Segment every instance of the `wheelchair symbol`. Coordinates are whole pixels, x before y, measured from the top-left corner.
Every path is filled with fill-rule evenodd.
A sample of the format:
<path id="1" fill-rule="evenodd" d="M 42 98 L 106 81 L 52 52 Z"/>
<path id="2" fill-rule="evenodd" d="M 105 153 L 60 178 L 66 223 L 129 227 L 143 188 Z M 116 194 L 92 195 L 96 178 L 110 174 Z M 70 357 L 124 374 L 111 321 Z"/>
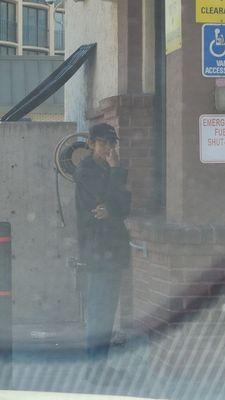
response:
<path id="1" fill-rule="evenodd" d="M 220 58 L 224 56 L 225 56 L 225 42 L 224 37 L 219 28 L 216 28 L 214 32 L 215 32 L 215 39 L 212 41 L 211 41 L 209 49 L 210 49 L 211 54 L 215 57 Z"/>

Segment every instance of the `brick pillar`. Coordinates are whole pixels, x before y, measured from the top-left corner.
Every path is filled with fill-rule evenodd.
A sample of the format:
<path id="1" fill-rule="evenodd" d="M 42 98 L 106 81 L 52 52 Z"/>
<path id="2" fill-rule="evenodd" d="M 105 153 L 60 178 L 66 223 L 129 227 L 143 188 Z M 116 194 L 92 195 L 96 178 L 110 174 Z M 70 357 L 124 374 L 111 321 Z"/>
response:
<path id="1" fill-rule="evenodd" d="M 119 135 L 121 139 L 120 150 L 121 159 L 129 169 L 129 186 L 132 193 L 133 209 L 135 213 L 139 209 L 141 212 L 153 210 L 156 208 L 155 196 L 156 192 L 155 169 L 155 143 L 153 111 L 154 107 L 152 96 L 141 96 L 132 96 L 125 98 L 121 98 L 121 105 L 119 119 Z"/>
<path id="2" fill-rule="evenodd" d="M 97 110 L 92 110 L 87 113 L 87 117 L 92 125 L 99 122 L 106 122 L 112 124 L 116 129 L 120 138 L 120 155 L 122 164 L 128 168 L 129 186 L 132 193 L 132 204 L 134 212 L 140 211 L 155 212 L 157 208 L 157 189 L 155 160 L 156 156 L 156 140 L 154 116 L 154 99 L 153 95 L 123 95 L 115 96 L 105 99 L 100 102 L 100 108 Z"/>

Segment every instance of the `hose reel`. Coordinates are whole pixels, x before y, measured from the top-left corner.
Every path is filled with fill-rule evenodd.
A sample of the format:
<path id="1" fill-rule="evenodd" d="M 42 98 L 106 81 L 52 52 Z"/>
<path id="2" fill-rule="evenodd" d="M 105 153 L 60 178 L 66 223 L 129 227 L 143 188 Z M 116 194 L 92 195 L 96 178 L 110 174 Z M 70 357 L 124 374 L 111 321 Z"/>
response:
<path id="1" fill-rule="evenodd" d="M 89 152 L 87 141 L 88 139 L 88 132 L 82 132 L 78 134 L 72 134 L 61 139 L 58 143 L 55 150 L 54 155 L 54 163 L 56 168 L 61 175 L 66 179 L 70 181 L 74 182 L 74 174 L 76 167 L 80 160 L 86 156 Z"/>
<path id="2" fill-rule="evenodd" d="M 89 150 L 87 141 L 88 139 L 88 132 L 81 132 L 78 134 L 72 134 L 68 136 L 62 138 L 58 143 L 55 149 L 54 154 L 54 161 L 56 176 L 56 192 L 58 204 L 58 208 L 63 228 L 65 224 L 59 190 L 59 174 L 64 178 L 71 182 L 75 182 L 76 166 L 78 165 L 82 158 L 89 154 Z"/>

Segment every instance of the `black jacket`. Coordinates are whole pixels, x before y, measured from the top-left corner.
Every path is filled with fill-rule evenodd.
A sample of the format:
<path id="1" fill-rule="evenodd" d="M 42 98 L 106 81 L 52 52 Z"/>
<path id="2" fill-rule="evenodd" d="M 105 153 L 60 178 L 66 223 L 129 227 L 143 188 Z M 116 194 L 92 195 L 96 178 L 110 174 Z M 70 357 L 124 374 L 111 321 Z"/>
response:
<path id="1" fill-rule="evenodd" d="M 123 220 L 129 215 L 130 210 L 131 196 L 129 191 L 125 188 L 127 172 L 121 167 L 110 168 L 108 164 L 98 164 L 91 155 L 82 160 L 74 172 L 74 179 L 76 183 L 76 200 L 77 218 L 78 236 L 81 261 L 85 262 L 89 267 L 98 269 L 105 268 L 110 265 L 116 268 L 127 268 L 130 263 L 129 234 Z M 104 204 L 109 214 L 108 218 L 99 220 L 95 218 L 91 211 L 99 204 Z"/>

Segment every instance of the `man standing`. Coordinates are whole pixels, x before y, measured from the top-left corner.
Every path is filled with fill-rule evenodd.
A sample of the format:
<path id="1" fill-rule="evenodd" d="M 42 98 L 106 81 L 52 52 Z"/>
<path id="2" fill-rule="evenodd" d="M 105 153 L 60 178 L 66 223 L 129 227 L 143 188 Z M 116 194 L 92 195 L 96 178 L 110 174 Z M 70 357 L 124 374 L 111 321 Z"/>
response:
<path id="1" fill-rule="evenodd" d="M 67 160 L 65 168 L 68 173 L 73 175 L 76 186 L 76 203 L 77 229 L 79 249 L 79 255 L 85 277 L 86 329 L 86 345 L 89 361 L 107 360 L 115 316 L 119 298 L 123 270 L 129 268 L 130 263 L 129 235 L 124 222 L 130 211 L 131 195 L 126 189 L 127 171 L 121 167 L 116 149 L 117 142 L 119 139 L 114 128 L 110 124 L 102 123 L 92 127 L 89 132 L 88 146 L 91 153 L 83 159 L 76 168 L 72 161 L 68 162 L 71 156 L 71 148 L 66 149 L 62 156 L 62 161 Z"/>
<path id="2" fill-rule="evenodd" d="M 89 134 L 89 146 L 91 154 L 82 160 L 74 172 L 74 179 L 76 183 L 76 199 L 78 238 L 81 262 L 86 265 L 87 275 L 87 306 L 86 315 L 87 319 L 86 334 L 86 343 L 88 355 L 92 361 L 100 360 L 107 360 L 115 315 L 119 297 L 123 269 L 130 267 L 129 234 L 123 221 L 130 213 L 131 194 L 125 189 L 127 173 L 120 165 L 116 147 L 118 138 L 114 128 L 107 124 L 103 123 L 91 127 Z"/>

